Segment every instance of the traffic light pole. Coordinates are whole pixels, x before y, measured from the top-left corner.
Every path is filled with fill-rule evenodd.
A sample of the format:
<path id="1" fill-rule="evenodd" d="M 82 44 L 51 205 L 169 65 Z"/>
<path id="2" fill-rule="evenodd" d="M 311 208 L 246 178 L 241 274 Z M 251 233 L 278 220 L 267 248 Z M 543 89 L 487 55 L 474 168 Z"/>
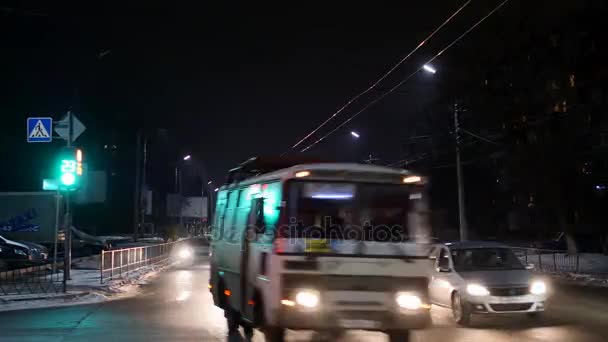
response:
<path id="1" fill-rule="evenodd" d="M 72 229 L 71 231 L 72 223 L 72 218 L 70 198 L 70 189 L 65 192 L 66 211 L 65 214 L 65 233 L 64 256 L 64 293 L 66 289 L 66 282 L 71 279 L 71 269 Z M 72 147 L 73 133 L 73 116 L 71 112 L 72 111 L 68 111 L 68 138 L 66 141 L 66 147 Z"/>
<path id="2" fill-rule="evenodd" d="M 65 195 L 66 206 L 65 223 L 65 234 L 64 257 L 64 282 L 71 279 L 70 275 L 71 271 L 71 254 L 72 238 L 72 234 L 71 229 L 72 223 L 70 199 L 70 192 L 68 191 Z"/>

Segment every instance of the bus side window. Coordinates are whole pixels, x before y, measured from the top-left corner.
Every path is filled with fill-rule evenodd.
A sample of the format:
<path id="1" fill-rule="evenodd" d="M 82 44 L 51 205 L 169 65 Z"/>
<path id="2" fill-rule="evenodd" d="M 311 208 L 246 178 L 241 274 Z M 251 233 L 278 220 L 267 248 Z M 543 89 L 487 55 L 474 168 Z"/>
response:
<path id="1" fill-rule="evenodd" d="M 213 240 L 218 241 L 222 240 L 223 236 L 223 214 L 225 211 L 225 207 L 226 203 L 225 198 L 225 192 L 219 192 L 218 195 L 215 211 L 214 223 L 213 232 Z"/>
<path id="2" fill-rule="evenodd" d="M 226 229 L 225 225 L 225 221 L 228 209 L 232 195 L 233 191 L 229 191 L 227 194 L 226 199 L 224 203 L 223 209 L 220 220 L 220 230 L 221 238 L 225 240 L 229 240 L 229 236 L 227 236 L 229 232 Z"/>
<path id="3" fill-rule="evenodd" d="M 263 212 L 264 204 L 264 198 L 254 198 L 252 201 L 250 217 L 250 224 L 254 225 L 256 235 L 258 234 L 262 234 L 265 232 L 264 211 Z"/>

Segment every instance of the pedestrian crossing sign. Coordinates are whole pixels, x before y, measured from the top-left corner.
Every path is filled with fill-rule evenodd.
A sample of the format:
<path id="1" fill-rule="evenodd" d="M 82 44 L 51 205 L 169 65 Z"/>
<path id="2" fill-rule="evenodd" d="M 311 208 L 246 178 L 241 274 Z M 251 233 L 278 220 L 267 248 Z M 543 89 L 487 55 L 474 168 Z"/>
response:
<path id="1" fill-rule="evenodd" d="M 31 117 L 27 119 L 27 143 L 46 142 L 52 142 L 52 118 L 48 117 Z"/>

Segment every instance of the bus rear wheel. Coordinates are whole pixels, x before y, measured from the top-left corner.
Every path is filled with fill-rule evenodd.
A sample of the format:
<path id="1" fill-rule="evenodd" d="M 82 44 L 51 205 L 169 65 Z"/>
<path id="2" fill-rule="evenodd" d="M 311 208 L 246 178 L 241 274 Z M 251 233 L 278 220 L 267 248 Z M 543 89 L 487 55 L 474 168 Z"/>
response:
<path id="1" fill-rule="evenodd" d="M 284 328 L 274 327 L 268 327 L 264 330 L 264 334 L 267 342 L 284 342 L 285 340 L 285 330 Z"/>
<path id="2" fill-rule="evenodd" d="M 392 331 L 388 333 L 390 342 L 409 342 L 410 340 L 410 331 L 408 330 L 403 330 L 399 331 Z"/>
<path id="3" fill-rule="evenodd" d="M 228 334 L 230 335 L 235 333 L 238 332 L 240 318 L 237 312 L 229 308 L 225 308 L 225 315 L 227 323 L 228 330 Z"/>

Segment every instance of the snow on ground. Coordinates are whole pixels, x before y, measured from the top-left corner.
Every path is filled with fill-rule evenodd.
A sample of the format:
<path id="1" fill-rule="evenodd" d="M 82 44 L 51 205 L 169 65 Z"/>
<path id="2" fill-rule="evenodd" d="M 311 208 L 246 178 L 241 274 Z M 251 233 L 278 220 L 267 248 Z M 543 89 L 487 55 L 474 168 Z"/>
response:
<path id="1" fill-rule="evenodd" d="M 88 292 L 72 291 L 65 294 L 55 294 L 55 296 L 50 296 L 44 299 L 17 299 L 3 301 L 0 307 L 0 311 L 7 311 L 56 307 L 77 305 L 92 304 L 102 302 L 111 298 L 101 293 L 95 292 Z"/>
<path id="2" fill-rule="evenodd" d="M 550 253 L 548 254 L 541 254 L 539 260 L 539 255 L 528 255 L 528 263 L 534 265 L 535 271 L 549 274 L 561 278 L 569 280 L 573 280 L 586 285 L 599 286 L 608 286 L 608 255 L 596 253 L 580 253 L 578 256 L 578 269 L 577 266 L 577 259 L 576 255 L 569 255 L 565 253 Z"/>
<path id="3" fill-rule="evenodd" d="M 140 291 L 140 285 L 147 284 L 160 272 L 164 269 L 173 265 L 169 262 L 146 266 L 124 275 L 120 278 L 100 282 L 100 274 L 98 269 L 71 269 L 71 280 L 68 281 L 68 289 L 67 293 L 57 293 L 22 295 L 4 296 L 0 297 L 0 311 L 17 310 L 39 308 L 78 305 L 97 303 L 109 300 L 121 299 L 137 295 Z"/>

